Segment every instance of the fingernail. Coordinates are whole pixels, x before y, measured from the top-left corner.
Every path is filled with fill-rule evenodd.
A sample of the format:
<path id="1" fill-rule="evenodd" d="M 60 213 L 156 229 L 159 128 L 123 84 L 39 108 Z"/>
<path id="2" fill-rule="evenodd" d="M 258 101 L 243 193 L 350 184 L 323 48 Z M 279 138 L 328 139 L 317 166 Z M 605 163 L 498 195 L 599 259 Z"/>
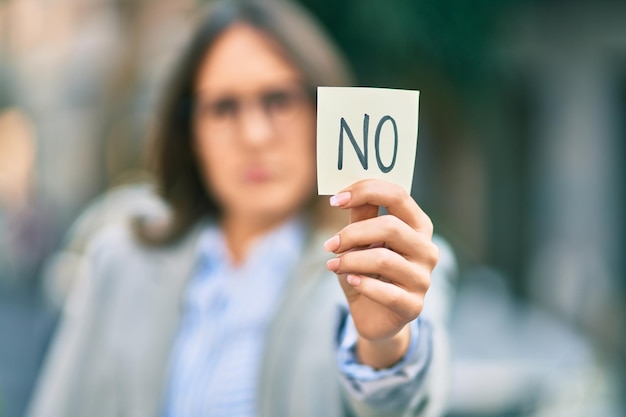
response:
<path id="1" fill-rule="evenodd" d="M 332 271 L 336 271 L 339 268 L 340 260 L 339 258 L 334 258 L 327 261 L 327 268 Z"/>
<path id="2" fill-rule="evenodd" d="M 339 248 L 340 244 L 340 239 L 339 235 L 335 235 L 323 243 L 323 246 L 325 250 L 329 252 L 333 252 Z"/>
<path id="3" fill-rule="evenodd" d="M 352 285 L 353 286 L 358 286 L 361 282 L 361 277 L 360 277 L 356 275 L 349 274 L 346 278 L 348 283 Z"/>
<path id="4" fill-rule="evenodd" d="M 341 206 L 347 204 L 350 200 L 351 196 L 351 192 L 342 192 L 335 195 L 330 198 L 330 205 L 336 207 Z"/>

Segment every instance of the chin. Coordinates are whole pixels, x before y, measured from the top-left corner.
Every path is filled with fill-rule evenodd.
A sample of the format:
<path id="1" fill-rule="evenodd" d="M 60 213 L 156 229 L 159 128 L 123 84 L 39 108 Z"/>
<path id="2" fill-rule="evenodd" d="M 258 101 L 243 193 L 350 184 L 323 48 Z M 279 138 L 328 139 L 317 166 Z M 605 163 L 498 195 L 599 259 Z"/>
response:
<path id="1" fill-rule="evenodd" d="M 275 221 L 285 219 L 299 211 L 308 200 L 314 191 L 306 186 L 302 186 L 288 185 L 284 183 L 275 183 L 252 187 L 247 187 L 237 190 L 237 193 L 231 194 L 232 199 L 229 205 L 232 211 L 241 213 L 248 217 L 271 220 Z"/>
<path id="2" fill-rule="evenodd" d="M 250 215 L 268 219 L 278 219 L 284 217 L 288 217 L 297 210 L 292 205 L 288 205 L 276 204 L 276 201 L 268 201 L 267 204 L 258 204 L 250 210 Z"/>
<path id="3" fill-rule="evenodd" d="M 253 217 L 260 220 L 272 222 L 284 220 L 297 212 L 302 205 L 299 201 L 294 201 L 291 199 L 282 199 L 277 196 L 266 195 L 255 199 L 247 199 L 246 210 L 248 216 Z"/>

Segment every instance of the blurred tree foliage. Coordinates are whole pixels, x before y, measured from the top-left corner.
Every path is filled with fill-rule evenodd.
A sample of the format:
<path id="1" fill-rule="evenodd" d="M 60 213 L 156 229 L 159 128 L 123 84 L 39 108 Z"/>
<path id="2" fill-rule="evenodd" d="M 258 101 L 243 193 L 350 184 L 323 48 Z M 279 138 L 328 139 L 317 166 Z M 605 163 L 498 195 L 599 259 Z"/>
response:
<path id="1" fill-rule="evenodd" d="M 485 81 L 489 79 L 492 60 L 490 56 L 492 42 L 497 36 L 497 19 L 519 0 L 449 0 L 431 1 L 409 0 L 299 0 L 323 22 L 345 52 L 353 65 L 361 84 L 368 85 L 373 84 L 410 89 L 432 77 L 443 77 L 458 91 L 466 96 L 482 86 Z"/>
<path id="2" fill-rule="evenodd" d="M 519 272 L 519 264 L 508 262 L 494 247 L 516 256 L 521 252 L 519 248 L 501 244 L 500 236 L 491 229 L 504 230 L 503 242 L 523 242 L 518 232 L 510 229 L 511 215 L 519 215 L 519 201 L 502 194 L 519 182 L 503 182 L 520 172 L 520 160 L 513 152 L 518 149 L 510 143 L 514 138 L 503 139 L 489 132 L 489 123 L 498 117 L 501 104 L 501 58 L 496 53 L 502 46 L 508 28 L 504 26 L 518 10 L 533 0 L 443 0 L 435 1 L 413 0 L 298 0 L 322 22 L 347 56 L 357 76 L 359 85 L 413 89 L 421 90 L 420 136 L 427 139 L 420 143 L 421 152 L 428 157 L 420 159 L 420 166 L 431 164 L 421 171 L 419 195 L 420 204 L 432 215 L 440 230 L 463 244 L 465 257 L 495 264 Z"/>

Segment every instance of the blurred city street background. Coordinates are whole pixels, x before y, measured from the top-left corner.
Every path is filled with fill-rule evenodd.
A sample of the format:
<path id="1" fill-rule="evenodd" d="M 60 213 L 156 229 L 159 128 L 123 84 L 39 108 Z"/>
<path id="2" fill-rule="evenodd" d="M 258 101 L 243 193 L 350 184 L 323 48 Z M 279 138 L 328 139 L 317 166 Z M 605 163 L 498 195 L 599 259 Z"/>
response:
<path id="1" fill-rule="evenodd" d="M 626 1 L 511 0 L 371 1 L 357 0 L 300 0 L 330 32 L 352 63 L 359 85 L 420 90 L 420 133 L 413 196 L 433 219 L 436 231 L 450 242 L 458 257 L 460 274 L 450 323 L 453 354 L 453 377 L 449 417 L 625 417 L 626 411 Z M 1 0 L 0 5 L 0 417 L 21 417 L 60 309 L 73 279 L 81 275 L 82 250 L 90 235 L 107 222 L 150 203 L 145 194 L 144 151 L 149 142 L 159 96 L 170 69 L 207 2 L 196 0 Z"/>

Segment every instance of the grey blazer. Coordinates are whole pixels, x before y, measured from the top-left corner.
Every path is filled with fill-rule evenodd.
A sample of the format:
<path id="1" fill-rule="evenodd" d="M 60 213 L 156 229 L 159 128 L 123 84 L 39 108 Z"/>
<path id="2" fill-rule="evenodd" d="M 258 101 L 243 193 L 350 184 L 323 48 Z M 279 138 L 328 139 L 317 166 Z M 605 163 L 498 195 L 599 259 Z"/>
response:
<path id="1" fill-rule="evenodd" d="M 158 417 L 166 388 L 169 356 L 181 316 L 181 304 L 185 285 L 192 274 L 199 226 L 176 246 L 164 248 L 147 248 L 137 243 L 127 228 L 118 226 L 106 229 L 90 244 L 88 269 L 75 287 L 65 306 L 63 316 L 27 413 L 28 417 L 110 417 L 115 416 Z M 259 415 L 271 417 L 288 416 L 436 416 L 443 412 L 448 383 L 448 354 L 443 323 L 449 297 L 445 289 L 454 271 L 453 258 L 444 245 L 427 297 L 424 322 L 431 323 L 420 339 L 418 365 L 423 368 L 418 379 L 413 377 L 405 382 L 416 386 L 411 402 L 400 407 L 394 399 L 394 387 L 389 381 L 374 381 L 363 390 L 357 390 L 338 373 L 336 363 L 336 334 L 339 310 L 345 309 L 345 299 L 335 277 L 324 268 L 329 255 L 322 250 L 322 242 L 329 236 L 313 235 L 295 276 L 291 281 L 270 330 L 259 386 Z M 390 399 L 384 407 L 373 408 L 369 402 L 376 396 Z"/>

